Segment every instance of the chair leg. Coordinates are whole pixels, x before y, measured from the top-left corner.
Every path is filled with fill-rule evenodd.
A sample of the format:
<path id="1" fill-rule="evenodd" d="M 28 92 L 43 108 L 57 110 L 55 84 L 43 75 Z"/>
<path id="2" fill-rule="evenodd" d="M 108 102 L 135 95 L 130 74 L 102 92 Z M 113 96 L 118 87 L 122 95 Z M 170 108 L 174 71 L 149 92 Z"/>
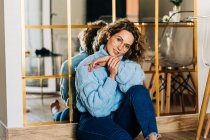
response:
<path id="1" fill-rule="evenodd" d="M 207 121 L 204 134 L 204 138 L 206 139 L 210 128 L 210 116 L 209 116 Z"/>
<path id="2" fill-rule="evenodd" d="M 170 113 L 170 102 L 171 88 L 171 73 L 167 73 L 167 83 L 166 96 L 166 113 Z"/>
<path id="3" fill-rule="evenodd" d="M 160 93 L 161 97 L 160 101 L 161 99 L 161 108 L 160 106 L 161 110 L 161 113 L 164 113 L 164 108 L 165 102 L 164 98 L 165 100 L 165 92 L 164 94 L 165 90 L 163 89 Z"/>
<path id="4" fill-rule="evenodd" d="M 210 94 L 210 69 L 209 69 L 207 81 L 204 94 L 201 108 L 199 118 L 198 127 L 197 131 L 196 140 L 200 140 L 201 132 L 202 128 L 206 113 L 208 103 Z"/>
<path id="5" fill-rule="evenodd" d="M 151 99 L 153 99 L 153 95 L 155 91 L 155 80 L 154 75 L 156 74 L 153 73 L 149 83 L 149 91 Z"/>

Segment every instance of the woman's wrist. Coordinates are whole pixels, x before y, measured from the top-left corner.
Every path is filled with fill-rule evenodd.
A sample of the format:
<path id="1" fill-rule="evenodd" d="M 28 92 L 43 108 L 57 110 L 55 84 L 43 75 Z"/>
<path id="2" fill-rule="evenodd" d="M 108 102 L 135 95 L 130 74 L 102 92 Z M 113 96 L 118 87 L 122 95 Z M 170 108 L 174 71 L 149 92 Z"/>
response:
<path id="1" fill-rule="evenodd" d="M 110 76 L 109 77 L 114 80 L 116 79 L 116 74 L 110 74 Z"/>

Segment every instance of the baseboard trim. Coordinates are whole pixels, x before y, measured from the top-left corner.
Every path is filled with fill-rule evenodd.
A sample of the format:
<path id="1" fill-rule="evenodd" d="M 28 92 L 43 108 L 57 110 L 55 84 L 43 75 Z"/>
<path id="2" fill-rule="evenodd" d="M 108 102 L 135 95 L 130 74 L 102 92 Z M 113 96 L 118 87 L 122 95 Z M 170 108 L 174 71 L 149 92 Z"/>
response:
<path id="1" fill-rule="evenodd" d="M 77 124 L 73 123 L 74 124 L 55 124 L 51 125 L 33 126 L 21 128 L 10 128 L 7 130 L 8 134 L 7 135 L 8 139 L 6 140 L 35 140 L 39 139 L 54 140 L 65 140 L 76 139 L 76 130 Z M 187 114 L 187 115 L 167 116 L 165 116 L 157 117 L 157 121 L 159 132 L 160 133 L 172 132 L 183 131 L 196 130 L 197 128 L 198 118 L 198 114 Z"/>

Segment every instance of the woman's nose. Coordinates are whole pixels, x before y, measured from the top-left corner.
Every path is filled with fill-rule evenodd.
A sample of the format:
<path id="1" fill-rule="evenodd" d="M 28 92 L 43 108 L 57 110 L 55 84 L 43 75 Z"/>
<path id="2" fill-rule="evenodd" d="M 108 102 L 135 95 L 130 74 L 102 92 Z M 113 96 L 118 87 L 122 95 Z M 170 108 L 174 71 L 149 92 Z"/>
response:
<path id="1" fill-rule="evenodd" d="M 119 51 L 123 51 L 123 47 L 124 47 L 123 43 L 119 45 L 117 46 L 119 47 L 117 47 Z"/>

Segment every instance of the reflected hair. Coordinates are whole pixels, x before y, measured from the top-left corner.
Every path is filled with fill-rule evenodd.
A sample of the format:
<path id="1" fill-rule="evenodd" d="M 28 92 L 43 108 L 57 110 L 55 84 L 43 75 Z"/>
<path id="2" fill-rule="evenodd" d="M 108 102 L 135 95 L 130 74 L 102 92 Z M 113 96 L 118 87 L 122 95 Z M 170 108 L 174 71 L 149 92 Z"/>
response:
<path id="1" fill-rule="evenodd" d="M 98 26 L 96 27 L 92 27 L 84 29 L 80 32 L 78 36 L 80 43 L 81 46 L 84 51 L 85 51 L 90 55 L 94 53 L 93 44 L 94 40 L 97 35 L 97 34 L 101 28 L 107 25 L 107 23 L 105 21 L 101 20 L 96 20 L 98 21 L 88 23 L 88 25 Z"/>
<path id="2" fill-rule="evenodd" d="M 112 36 L 117 33 L 123 30 L 126 30 L 133 34 L 134 40 L 134 41 L 127 53 L 123 56 L 123 59 L 126 60 L 126 59 L 131 60 L 137 62 L 142 62 L 144 59 L 144 53 L 146 50 L 146 44 L 145 39 L 141 33 L 140 33 L 139 29 L 135 26 L 133 22 L 132 22 L 127 19 L 120 19 L 108 25 L 101 30 L 94 42 L 94 50 L 97 51 L 102 44 L 106 44 L 107 42 L 107 38 L 109 33 L 111 37 Z"/>

